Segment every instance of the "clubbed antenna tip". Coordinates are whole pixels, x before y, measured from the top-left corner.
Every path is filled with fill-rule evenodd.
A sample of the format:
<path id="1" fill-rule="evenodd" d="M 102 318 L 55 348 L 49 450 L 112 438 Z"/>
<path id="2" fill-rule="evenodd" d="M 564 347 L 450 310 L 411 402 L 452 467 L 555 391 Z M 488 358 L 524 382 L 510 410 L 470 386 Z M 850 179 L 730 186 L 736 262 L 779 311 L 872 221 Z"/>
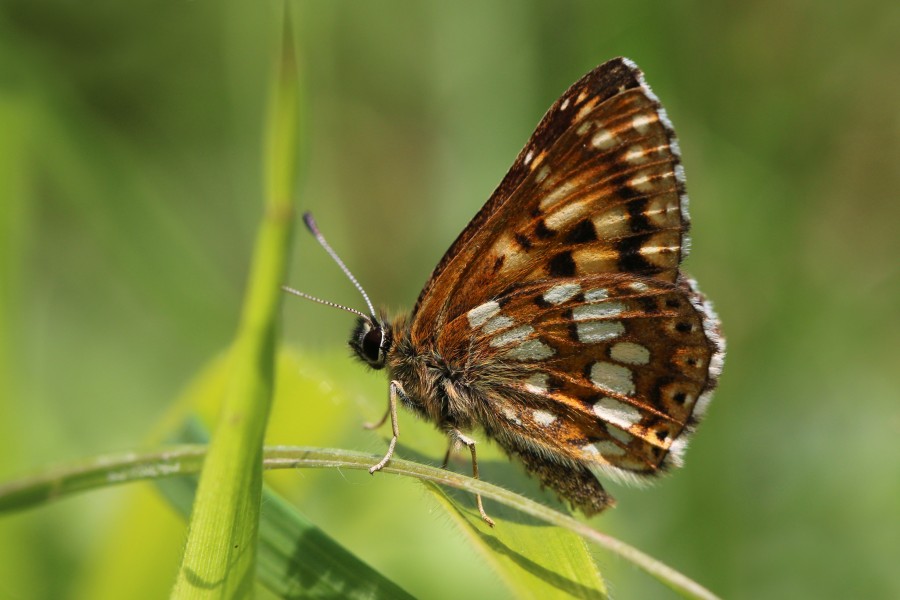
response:
<path id="1" fill-rule="evenodd" d="M 321 236 L 316 223 L 313 217 L 311 212 L 306 212 L 303 216 L 303 221 L 307 228 L 313 235 L 317 237 Z"/>

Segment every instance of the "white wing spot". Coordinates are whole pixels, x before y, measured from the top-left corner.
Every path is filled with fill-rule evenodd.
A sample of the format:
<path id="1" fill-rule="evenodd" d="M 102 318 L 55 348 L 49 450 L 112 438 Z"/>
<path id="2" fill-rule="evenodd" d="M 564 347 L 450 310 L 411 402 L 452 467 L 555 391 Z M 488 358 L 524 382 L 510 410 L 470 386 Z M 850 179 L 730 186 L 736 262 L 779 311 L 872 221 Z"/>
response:
<path id="1" fill-rule="evenodd" d="M 640 133 L 646 133 L 647 127 L 658 120 L 658 116 L 654 114 L 655 115 L 637 115 L 633 118 L 632 123 L 632 127 Z"/>
<path id="2" fill-rule="evenodd" d="M 493 347 L 501 347 L 516 342 L 521 342 L 529 335 L 534 332 L 533 326 L 523 325 L 512 329 L 509 329 L 492 338 L 489 344 Z"/>
<path id="3" fill-rule="evenodd" d="M 530 163 L 533 158 L 534 155 L 533 150 L 529 150 L 526 155 L 524 159 L 524 164 L 527 165 Z"/>
<path id="4" fill-rule="evenodd" d="M 565 98 L 561 104 L 560 106 L 560 110 L 566 110 L 568 107 L 570 103 L 570 99 L 569 98 Z"/>
<path id="5" fill-rule="evenodd" d="M 595 97 L 580 107 L 575 117 L 575 121 L 580 121 L 591 112 L 598 102 L 598 98 Z"/>
<path id="6" fill-rule="evenodd" d="M 629 286 L 633 291 L 640 292 L 645 292 L 650 288 L 645 282 L 636 281 L 629 284 Z"/>
<path id="7" fill-rule="evenodd" d="M 586 444 L 579 449 L 584 453 L 589 456 L 598 456 L 600 453 L 597 447 L 593 444 Z"/>
<path id="8" fill-rule="evenodd" d="M 649 191 L 651 187 L 651 179 L 649 175 L 646 174 L 635 177 L 628 181 L 628 186 L 639 191 Z"/>
<path id="9" fill-rule="evenodd" d="M 552 356 L 555 354 L 555 350 L 546 344 L 537 339 L 533 339 L 524 342 L 506 352 L 506 356 L 514 360 L 529 361 L 543 360 Z"/>
<path id="10" fill-rule="evenodd" d="M 570 299 L 576 295 L 581 291 L 581 286 L 577 283 L 564 283 L 555 286 L 544 293 L 543 300 L 549 304 L 558 305 Z"/>
<path id="11" fill-rule="evenodd" d="M 616 136 L 612 132 L 602 127 L 591 139 L 591 145 L 596 148 L 601 149 L 609 149 L 615 146 L 617 142 Z"/>
<path id="12" fill-rule="evenodd" d="M 547 374 L 543 373 L 536 373 L 525 381 L 525 389 L 534 394 L 545 394 L 548 392 L 549 378 Z"/>
<path id="13" fill-rule="evenodd" d="M 609 295 L 608 290 L 604 288 L 594 288 L 596 289 L 588 290 L 585 294 L 585 301 L 589 303 L 593 303 L 608 299 Z"/>
<path id="14" fill-rule="evenodd" d="M 591 370 L 591 381 L 596 387 L 624 395 L 629 395 L 635 393 L 635 388 L 632 371 L 628 368 L 623 366 L 607 362 L 598 361 L 593 364 Z"/>
<path id="15" fill-rule="evenodd" d="M 599 454 L 606 456 L 621 456 L 625 454 L 625 450 L 613 442 L 608 440 L 604 440 L 595 444 Z"/>
<path id="16" fill-rule="evenodd" d="M 621 342 L 614 345 L 610 350 L 610 357 L 619 362 L 637 365 L 647 365 L 650 361 L 650 352 L 648 348 L 639 344 L 631 342 Z"/>
<path id="17" fill-rule="evenodd" d="M 535 422 L 543 426 L 548 426 L 557 420 L 557 417 L 551 413 L 543 410 L 533 410 L 533 417 Z"/>
<path id="18" fill-rule="evenodd" d="M 621 303 L 617 302 L 607 302 L 603 303 L 590 304 L 579 306 L 573 309 L 573 318 L 578 321 L 601 319 L 618 316 L 625 310 L 625 306 Z"/>
<path id="19" fill-rule="evenodd" d="M 631 434 L 618 427 L 614 426 L 607 426 L 605 429 L 610 436 L 626 445 L 627 445 L 634 439 Z"/>
<path id="20" fill-rule="evenodd" d="M 631 233 L 631 227 L 629 226 L 630 216 L 626 207 L 620 205 L 611 207 L 593 217 L 592 221 L 600 237 L 617 237 L 626 234 Z"/>
<path id="21" fill-rule="evenodd" d="M 648 150 L 638 145 L 634 145 L 624 155 L 624 160 L 628 162 L 641 164 L 640 163 L 646 162 Z"/>
<path id="22" fill-rule="evenodd" d="M 585 200 L 577 202 L 572 202 L 562 207 L 550 214 L 545 218 L 545 224 L 549 229 L 558 230 L 564 227 L 570 222 L 583 216 L 588 212 L 589 204 L 589 200 Z"/>
<path id="23" fill-rule="evenodd" d="M 535 176 L 535 182 L 540 183 L 546 179 L 550 172 L 550 167 L 545 165 L 539 169 Z"/>
<path id="24" fill-rule="evenodd" d="M 609 397 L 605 397 L 593 405 L 593 412 L 601 419 L 622 429 L 628 429 L 639 422 L 642 416 L 639 410 L 634 407 Z M 613 428 L 607 428 L 607 431 L 612 435 Z"/>
<path id="25" fill-rule="evenodd" d="M 490 301 L 468 311 L 467 316 L 471 328 L 477 328 L 483 325 L 500 311 L 500 305 L 495 301 Z"/>
<path id="26" fill-rule="evenodd" d="M 588 321 L 577 323 L 576 328 L 577 336 L 579 341 L 586 344 L 596 343 L 613 339 L 622 335 L 625 331 L 624 325 L 619 321 Z"/>
<path id="27" fill-rule="evenodd" d="M 483 329 L 484 332 L 489 334 L 511 326 L 516 322 L 511 318 L 502 314 L 493 317 L 484 324 Z"/>
<path id="28" fill-rule="evenodd" d="M 570 195 L 575 190 L 576 186 L 573 181 L 565 181 L 549 192 L 541 199 L 539 206 L 540 210 L 546 210 L 550 207 L 556 204 Z"/>
<path id="29" fill-rule="evenodd" d="M 582 122 L 576 130 L 576 134 L 579 136 L 582 136 L 589 131 L 592 125 L 591 121 Z"/>

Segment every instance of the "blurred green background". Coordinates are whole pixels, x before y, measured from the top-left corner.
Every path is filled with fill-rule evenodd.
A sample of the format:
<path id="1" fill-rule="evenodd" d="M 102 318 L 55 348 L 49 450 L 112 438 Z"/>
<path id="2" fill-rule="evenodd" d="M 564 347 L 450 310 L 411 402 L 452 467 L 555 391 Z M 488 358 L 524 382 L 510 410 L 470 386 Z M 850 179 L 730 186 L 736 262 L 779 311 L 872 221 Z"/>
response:
<path id="1" fill-rule="evenodd" d="M 665 104 L 680 136 L 692 202 L 694 251 L 687 264 L 722 316 L 729 352 L 721 388 L 680 472 L 647 491 L 610 486 L 620 507 L 593 522 L 729 598 L 900 598 L 900 401 L 900 111 L 900 4 L 891 1 L 607 2 L 508 2 L 297 2 L 296 27 L 306 80 L 309 125 L 300 208 L 313 210 L 330 239 L 379 305 L 410 308 L 433 265 L 498 183 L 545 109 L 571 83 L 596 64 L 620 54 L 636 60 Z M 76 457 L 146 445 L 196 374 L 226 347 L 234 332 L 261 202 L 261 131 L 281 4 L 240 2 L 2 0 L 0 18 L 0 480 Z M 184 523 L 147 484 L 98 492 L 0 520 L 0 598 L 164 597 L 173 579 L 184 537 Z M 268 479 L 325 530 L 417 597 L 502 597 L 504 590 L 418 483 L 335 471 L 291 471 Z M 286 298 L 284 337 L 300 351 L 304 370 L 290 374 L 306 393 L 278 397 L 269 436 L 272 442 L 382 451 L 384 440 L 358 427 L 381 414 L 387 383 L 348 360 L 345 341 L 352 319 L 344 313 Z M 322 297 L 361 308 L 361 299 L 306 235 L 298 236 L 290 283 Z M 618 598 L 666 597 L 667 592 L 632 567 L 596 553 Z M 403 441 L 438 461 L 445 444 L 439 433 L 403 414 Z M 497 481 L 516 469 L 484 445 L 484 478 Z"/>

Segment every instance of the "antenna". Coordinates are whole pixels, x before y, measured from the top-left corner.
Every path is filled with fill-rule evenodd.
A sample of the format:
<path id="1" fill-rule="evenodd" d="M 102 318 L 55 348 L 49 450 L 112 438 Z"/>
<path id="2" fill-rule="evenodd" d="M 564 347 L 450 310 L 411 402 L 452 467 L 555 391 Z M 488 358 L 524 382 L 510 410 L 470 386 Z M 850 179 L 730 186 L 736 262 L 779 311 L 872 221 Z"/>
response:
<path id="1" fill-rule="evenodd" d="M 333 249 L 329 245 L 319 230 L 311 212 L 306 212 L 303 217 L 304 222 L 309 230 L 318 242 L 338 265 L 345 274 L 359 291 L 363 297 L 369 309 L 373 320 L 377 320 L 375 310 L 366 293 L 360 284 Z M 297 295 L 326 304 L 344 308 L 338 305 L 316 299 L 301 293 L 297 293 Z"/>
<path id="2" fill-rule="evenodd" d="M 365 319 L 369 319 L 370 318 L 360 311 L 332 302 L 324 300 L 296 290 L 287 286 L 281 286 L 282 290 L 305 299 L 329 306 L 344 310 L 355 314 Z"/>
<path id="3" fill-rule="evenodd" d="M 304 214 L 303 219 L 308 229 L 319 243 L 326 251 L 360 292 L 364 299 L 371 313 L 371 317 L 366 315 L 360 311 L 343 305 L 321 299 L 287 286 L 281 286 L 281 289 L 286 292 L 311 301 L 353 313 L 371 322 L 378 322 L 374 308 L 369 299 L 365 291 L 340 258 L 327 242 L 319 230 L 315 221 L 310 212 L 308 212 Z"/>

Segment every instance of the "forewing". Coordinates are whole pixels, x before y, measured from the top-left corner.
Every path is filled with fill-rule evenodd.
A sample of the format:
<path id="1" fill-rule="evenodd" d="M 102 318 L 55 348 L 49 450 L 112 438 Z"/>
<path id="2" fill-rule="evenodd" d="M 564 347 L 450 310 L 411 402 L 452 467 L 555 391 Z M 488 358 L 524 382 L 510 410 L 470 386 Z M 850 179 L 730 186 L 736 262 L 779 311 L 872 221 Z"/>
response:
<path id="1" fill-rule="evenodd" d="M 413 336 L 423 338 L 478 304 L 504 294 L 512 283 L 542 279 L 625 272 L 675 283 L 688 225 L 682 171 L 677 143 L 667 116 L 634 64 L 622 58 L 602 64 L 573 85 L 550 109 L 492 197 L 447 252 L 420 296 L 414 311 Z"/>
<path id="2" fill-rule="evenodd" d="M 679 280 L 675 285 L 653 278 L 603 274 L 522 284 L 501 297 L 477 306 L 449 324 L 443 354 L 468 363 L 466 372 L 475 385 L 488 390 L 489 402 L 482 420 L 489 424 L 491 435 L 508 448 L 531 448 L 534 454 L 567 458 L 608 474 L 630 477 L 651 475 L 668 465 L 678 465 L 687 439 L 701 416 L 721 370 L 723 351 L 717 318 L 691 281 Z M 464 347 L 467 356 L 452 357 L 453 351 Z"/>

